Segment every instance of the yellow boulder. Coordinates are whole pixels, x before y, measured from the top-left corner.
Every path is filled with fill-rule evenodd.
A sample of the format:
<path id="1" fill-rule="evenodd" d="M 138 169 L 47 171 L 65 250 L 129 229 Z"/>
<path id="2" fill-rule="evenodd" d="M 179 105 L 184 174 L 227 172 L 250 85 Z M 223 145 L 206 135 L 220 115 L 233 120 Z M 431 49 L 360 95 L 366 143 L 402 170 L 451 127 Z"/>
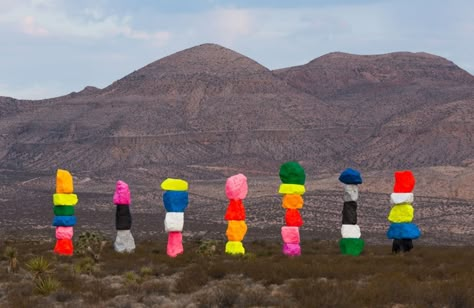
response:
<path id="1" fill-rule="evenodd" d="M 241 254 L 241 255 L 245 254 L 245 249 L 243 246 L 242 242 L 236 241 L 230 241 L 226 243 L 225 252 L 225 253 L 234 255 L 238 255 Z"/>
<path id="2" fill-rule="evenodd" d="M 294 184 L 281 184 L 279 189 L 279 193 L 282 194 L 290 194 L 303 195 L 305 192 L 305 187 L 304 185 Z"/>
<path id="3" fill-rule="evenodd" d="M 66 170 L 59 169 L 57 170 L 56 181 L 56 193 L 61 194 L 69 194 L 73 193 L 73 179 L 71 174 Z"/>
<path id="4" fill-rule="evenodd" d="M 283 198 L 283 200 L 282 207 L 286 209 L 300 209 L 303 207 L 304 201 L 301 195 L 295 194 L 285 194 Z"/>
<path id="5" fill-rule="evenodd" d="M 389 214 L 388 219 L 390 222 L 395 223 L 407 223 L 412 221 L 414 216 L 414 210 L 411 204 L 406 203 L 404 204 L 398 204 L 393 206 Z"/>
<path id="6" fill-rule="evenodd" d="M 228 227 L 226 231 L 226 235 L 229 241 L 237 241 L 239 242 L 243 240 L 247 231 L 247 226 L 244 220 L 232 220 L 228 221 Z"/>
<path id="7" fill-rule="evenodd" d="M 53 204 L 56 206 L 75 206 L 78 202 L 78 198 L 76 194 L 53 194 Z"/>
<path id="8" fill-rule="evenodd" d="M 188 189 L 188 182 L 185 181 L 180 179 L 167 178 L 166 180 L 161 183 L 161 187 L 163 190 L 172 191 L 187 191 Z"/>

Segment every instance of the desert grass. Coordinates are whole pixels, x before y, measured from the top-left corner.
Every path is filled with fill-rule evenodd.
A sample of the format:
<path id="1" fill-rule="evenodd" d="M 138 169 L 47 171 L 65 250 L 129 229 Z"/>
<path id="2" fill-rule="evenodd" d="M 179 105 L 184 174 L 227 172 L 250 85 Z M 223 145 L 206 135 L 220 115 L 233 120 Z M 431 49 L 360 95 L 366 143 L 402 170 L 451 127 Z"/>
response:
<path id="1" fill-rule="evenodd" d="M 390 246 L 367 246 L 363 254 L 358 257 L 340 255 L 336 241 L 310 241 L 302 243 L 303 253 L 301 257 L 289 258 L 282 255 L 280 243 L 263 241 L 244 243 L 248 252 L 245 256 L 228 256 L 223 253 L 225 243 L 217 241 L 209 242 L 185 242 L 185 254 L 175 258 L 169 258 L 166 254 L 166 242 L 139 242 L 136 251 L 130 254 L 119 254 L 114 251 L 111 242 L 105 246 L 98 263 L 86 255 L 75 255 L 71 257 L 56 256 L 52 252 L 54 242 L 18 242 L 8 244 L 16 249 L 19 269 L 15 272 L 7 272 L 10 260 L 4 255 L 0 262 L 0 306 L 9 307 L 61 306 L 68 307 L 103 307 L 153 306 L 184 307 L 192 304 L 198 307 L 391 307 L 474 307 L 474 247 L 440 247 L 417 246 L 408 254 L 392 255 Z M 51 265 L 47 270 L 48 283 L 41 292 L 31 274 L 31 261 L 40 258 Z"/>

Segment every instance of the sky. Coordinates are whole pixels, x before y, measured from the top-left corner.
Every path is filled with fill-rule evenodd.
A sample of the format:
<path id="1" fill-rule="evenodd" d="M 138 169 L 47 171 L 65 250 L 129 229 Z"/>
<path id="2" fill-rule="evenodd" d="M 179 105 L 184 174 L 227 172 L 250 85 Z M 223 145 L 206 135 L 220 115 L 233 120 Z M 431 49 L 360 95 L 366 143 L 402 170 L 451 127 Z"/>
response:
<path id="1" fill-rule="evenodd" d="M 325 1 L 311 0 L 265 0 L 259 1 L 187 0 L 0 0 L 0 95 L 24 99 L 38 99 L 58 96 L 81 90 L 86 86 L 104 87 L 132 72 L 167 55 L 204 43 L 216 43 L 248 56 L 270 69 L 274 69 L 304 64 L 327 53 L 337 51 L 359 54 L 380 54 L 398 51 L 427 52 L 447 58 L 474 75 L 474 0 L 439 0 L 332 0 Z"/>

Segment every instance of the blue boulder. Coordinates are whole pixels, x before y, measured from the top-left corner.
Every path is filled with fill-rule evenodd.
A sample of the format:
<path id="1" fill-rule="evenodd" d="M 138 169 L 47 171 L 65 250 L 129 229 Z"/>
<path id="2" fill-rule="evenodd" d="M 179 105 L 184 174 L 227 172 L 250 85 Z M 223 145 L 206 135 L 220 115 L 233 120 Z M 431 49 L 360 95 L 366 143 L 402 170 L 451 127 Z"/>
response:
<path id="1" fill-rule="evenodd" d="M 163 200 L 165 208 L 167 212 L 184 212 L 188 205 L 188 192 L 186 191 L 166 191 L 163 196 Z"/>
<path id="2" fill-rule="evenodd" d="M 356 170 L 349 168 L 347 168 L 341 173 L 338 180 L 345 184 L 362 184 L 362 180 L 360 172 Z"/>
<path id="3" fill-rule="evenodd" d="M 416 239 L 420 237 L 421 233 L 417 225 L 413 223 L 392 223 L 389 228 L 387 232 L 387 237 L 390 239 Z"/>
<path id="4" fill-rule="evenodd" d="M 76 223 L 76 216 L 55 216 L 53 222 L 52 226 L 63 226 L 67 227 L 70 226 L 74 226 Z"/>

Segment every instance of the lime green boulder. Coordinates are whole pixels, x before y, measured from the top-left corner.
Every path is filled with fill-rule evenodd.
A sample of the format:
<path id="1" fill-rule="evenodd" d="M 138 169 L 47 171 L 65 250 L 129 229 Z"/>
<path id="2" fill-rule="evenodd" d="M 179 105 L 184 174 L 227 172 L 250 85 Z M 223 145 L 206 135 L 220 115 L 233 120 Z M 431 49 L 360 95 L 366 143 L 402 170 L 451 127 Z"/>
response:
<path id="1" fill-rule="evenodd" d="M 305 192 L 305 187 L 304 185 L 294 184 L 281 184 L 279 189 L 279 193 L 281 194 L 292 195 L 303 195 Z"/>
<path id="2" fill-rule="evenodd" d="M 226 244 L 225 248 L 225 252 L 228 254 L 235 255 L 244 255 L 245 253 L 245 249 L 241 241 L 228 241 Z"/>
<path id="3" fill-rule="evenodd" d="M 397 204 L 393 206 L 389 214 L 388 219 L 390 222 L 395 223 L 407 223 L 412 222 L 414 215 L 414 210 L 412 205 L 404 203 L 405 204 Z"/>
<path id="4" fill-rule="evenodd" d="M 305 172 L 303 168 L 298 162 L 294 161 L 290 161 L 285 163 L 281 165 L 279 175 L 282 182 L 286 184 L 295 184 L 304 185 L 306 176 L 305 177 Z"/>
<path id="5" fill-rule="evenodd" d="M 345 255 L 350 255 L 357 256 L 361 254 L 364 248 L 364 240 L 360 238 L 341 238 L 339 242 L 339 246 L 342 254 Z"/>

